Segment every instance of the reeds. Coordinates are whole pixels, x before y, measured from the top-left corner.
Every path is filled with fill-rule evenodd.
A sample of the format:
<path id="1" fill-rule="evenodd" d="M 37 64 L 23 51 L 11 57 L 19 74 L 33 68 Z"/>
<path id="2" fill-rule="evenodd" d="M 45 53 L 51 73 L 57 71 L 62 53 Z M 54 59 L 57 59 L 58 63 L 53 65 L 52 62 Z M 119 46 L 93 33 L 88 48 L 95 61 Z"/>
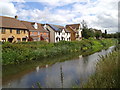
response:
<path id="1" fill-rule="evenodd" d="M 81 87 L 88 88 L 120 88 L 120 84 L 119 80 L 120 78 L 119 76 L 120 72 L 119 63 L 118 63 L 120 59 L 119 60 L 120 48 L 116 48 L 118 49 L 115 49 L 115 51 L 105 56 L 106 57 L 101 57 L 101 59 L 97 64 L 97 68 L 95 74 L 91 76 L 87 83 Z"/>

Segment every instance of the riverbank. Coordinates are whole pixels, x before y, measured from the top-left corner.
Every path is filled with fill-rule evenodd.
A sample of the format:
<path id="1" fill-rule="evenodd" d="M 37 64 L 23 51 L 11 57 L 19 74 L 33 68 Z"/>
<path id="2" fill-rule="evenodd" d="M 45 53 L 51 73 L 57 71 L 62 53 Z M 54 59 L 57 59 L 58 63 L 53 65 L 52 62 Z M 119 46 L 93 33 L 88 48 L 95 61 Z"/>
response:
<path id="1" fill-rule="evenodd" d="M 102 59 L 97 63 L 97 66 L 95 74 L 91 76 L 87 83 L 80 87 L 87 88 L 120 88 L 120 81 L 119 83 L 120 76 L 119 78 L 120 70 L 118 61 L 119 59 L 120 49 L 120 45 L 119 45 L 114 52 L 113 52 L 109 54 L 104 57 L 100 58 Z"/>
<path id="2" fill-rule="evenodd" d="M 95 72 L 96 59 L 97 60 L 101 59 L 100 58 L 99 56 L 106 55 L 114 50 L 114 48 L 116 47 L 112 46 L 105 50 L 103 48 L 102 50 L 93 54 L 92 54 L 85 56 L 82 55 L 78 53 L 63 55 L 61 58 L 60 56 L 55 58 L 53 57 L 54 58 L 45 59 L 40 61 L 40 60 L 29 61 L 24 63 L 18 64 L 14 64 L 3 66 L 2 80 L 3 87 L 17 87 L 17 88 L 21 87 L 26 88 L 31 88 L 34 84 L 36 87 L 36 83 L 39 82 L 42 87 L 45 88 L 49 87 L 50 88 L 55 88 L 62 87 L 61 84 L 62 86 L 60 79 L 61 81 L 61 73 L 62 73 L 64 78 L 63 85 L 64 88 L 70 88 L 75 85 L 77 84 L 78 85 L 80 84 L 81 86 L 81 79 L 83 83 L 84 82 Z M 61 71 L 61 66 L 62 68 L 62 72 Z M 52 79 L 52 83 L 51 81 Z M 23 84 L 24 82 L 24 86 Z"/>
<path id="3" fill-rule="evenodd" d="M 2 59 L 3 59 L 2 61 L 3 65 L 13 64 L 17 64 L 22 63 L 27 61 L 36 60 L 42 60 L 46 58 L 53 58 L 59 56 L 66 55 L 72 53 L 74 53 L 83 52 L 85 56 L 86 55 L 91 54 L 95 52 L 99 51 L 103 49 L 105 49 L 115 44 L 116 42 L 116 40 L 114 39 L 104 39 L 100 40 L 90 39 L 85 40 L 87 39 L 80 41 L 71 41 L 73 42 L 62 41 L 58 43 L 54 43 L 38 42 L 24 42 L 12 44 L 13 43 L 6 43 L 2 44 Z M 89 50 L 93 52 L 87 52 L 85 51 L 90 51 Z"/>

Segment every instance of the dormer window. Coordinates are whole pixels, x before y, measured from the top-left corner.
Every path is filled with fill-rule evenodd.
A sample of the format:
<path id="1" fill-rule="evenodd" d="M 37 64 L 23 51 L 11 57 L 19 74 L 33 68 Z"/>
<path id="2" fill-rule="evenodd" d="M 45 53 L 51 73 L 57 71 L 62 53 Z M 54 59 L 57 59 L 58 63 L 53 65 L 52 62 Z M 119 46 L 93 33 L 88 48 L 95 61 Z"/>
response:
<path id="1" fill-rule="evenodd" d="M 34 23 L 33 26 L 35 29 L 38 29 L 38 24 L 36 23 Z"/>
<path id="2" fill-rule="evenodd" d="M 46 31 L 46 27 L 47 27 L 45 23 L 44 28 Z"/>

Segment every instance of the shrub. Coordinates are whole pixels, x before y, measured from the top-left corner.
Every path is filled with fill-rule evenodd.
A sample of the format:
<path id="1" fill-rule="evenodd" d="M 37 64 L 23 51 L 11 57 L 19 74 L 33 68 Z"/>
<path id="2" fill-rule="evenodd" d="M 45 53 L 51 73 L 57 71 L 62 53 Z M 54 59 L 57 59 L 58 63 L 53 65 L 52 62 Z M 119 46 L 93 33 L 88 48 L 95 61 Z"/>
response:
<path id="1" fill-rule="evenodd" d="M 20 63 L 31 60 L 42 60 L 44 58 L 52 57 L 64 54 L 68 54 L 72 52 L 76 53 L 77 52 L 85 51 L 91 49 L 92 49 L 92 52 L 95 52 L 100 50 L 104 48 L 105 47 L 109 47 L 109 46 L 114 44 L 115 42 L 115 40 L 109 39 L 99 40 L 87 39 L 83 39 L 85 40 L 77 41 L 70 41 L 72 42 L 66 41 L 61 41 L 57 43 L 38 42 L 26 42 L 14 43 L 14 44 L 7 42 L 3 44 L 2 45 L 2 59 L 3 65 L 18 63 Z"/>

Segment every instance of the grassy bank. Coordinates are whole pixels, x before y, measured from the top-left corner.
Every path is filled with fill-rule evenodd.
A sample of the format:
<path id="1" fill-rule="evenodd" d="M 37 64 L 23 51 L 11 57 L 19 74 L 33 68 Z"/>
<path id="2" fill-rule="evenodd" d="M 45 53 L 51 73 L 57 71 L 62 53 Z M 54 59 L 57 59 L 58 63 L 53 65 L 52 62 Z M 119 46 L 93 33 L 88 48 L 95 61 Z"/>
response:
<path id="1" fill-rule="evenodd" d="M 120 88 L 120 81 L 119 83 L 120 75 L 119 77 L 120 71 L 119 64 L 118 62 L 120 61 L 118 61 L 120 57 L 119 55 L 120 53 L 120 44 L 119 47 L 113 52 L 109 54 L 105 57 L 102 57 L 100 61 L 98 62 L 95 74 L 91 76 L 87 83 L 81 87 L 86 88 Z"/>
<path id="2" fill-rule="evenodd" d="M 116 40 L 114 39 L 106 39 L 100 40 L 88 39 L 90 40 L 74 41 L 70 42 L 64 41 L 62 41 L 58 43 L 54 43 L 38 42 L 24 42 L 12 44 L 13 43 L 6 43 L 2 44 L 2 61 L 3 65 L 11 64 L 15 64 L 22 63 L 27 61 L 36 60 L 41 60 L 45 58 L 51 58 L 62 55 L 66 55 L 72 53 L 84 52 L 88 50 L 92 50 L 92 52 L 89 52 L 89 54 L 91 54 L 97 51 L 101 51 L 99 50 L 107 48 L 110 46 L 115 44 L 116 42 Z M 88 53 L 85 54 L 86 56 Z"/>

